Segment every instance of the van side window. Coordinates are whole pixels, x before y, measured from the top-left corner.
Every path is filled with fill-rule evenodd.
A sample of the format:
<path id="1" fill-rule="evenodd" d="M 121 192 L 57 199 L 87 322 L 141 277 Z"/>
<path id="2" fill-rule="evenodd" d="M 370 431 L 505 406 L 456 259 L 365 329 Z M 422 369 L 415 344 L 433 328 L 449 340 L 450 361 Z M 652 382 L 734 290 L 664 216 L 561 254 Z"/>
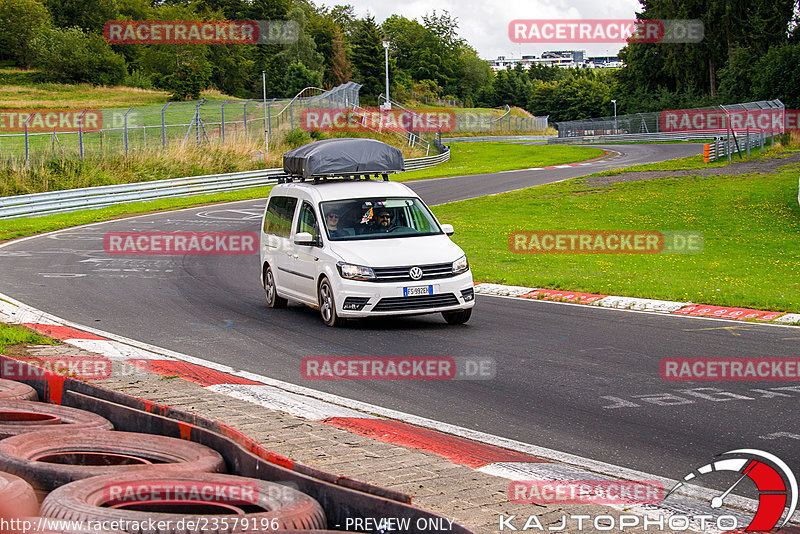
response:
<path id="1" fill-rule="evenodd" d="M 294 213 L 297 202 L 297 198 L 289 197 L 275 196 L 270 199 L 264 221 L 264 233 L 288 238 L 290 234 L 292 217 Z"/>
<path id="2" fill-rule="evenodd" d="M 318 232 L 317 219 L 312 207 L 305 201 L 302 206 L 296 230 L 296 233 L 307 232 L 311 234 L 315 240 L 318 238 Z"/>

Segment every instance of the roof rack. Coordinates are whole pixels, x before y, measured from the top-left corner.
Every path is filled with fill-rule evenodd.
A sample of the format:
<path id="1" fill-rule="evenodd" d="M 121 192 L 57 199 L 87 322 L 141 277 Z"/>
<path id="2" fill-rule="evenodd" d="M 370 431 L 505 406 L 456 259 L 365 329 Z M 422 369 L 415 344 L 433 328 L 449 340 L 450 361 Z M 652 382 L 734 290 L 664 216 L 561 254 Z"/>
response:
<path id="1" fill-rule="evenodd" d="M 307 178 L 302 176 L 296 176 L 288 175 L 284 177 L 278 177 L 278 183 L 290 183 L 295 181 L 304 182 L 308 179 L 313 180 L 313 183 L 325 182 L 337 180 L 346 181 L 369 180 L 373 176 L 377 179 L 382 176 L 383 181 L 389 181 L 388 173 L 376 173 L 366 174 L 357 173 L 359 174 L 335 175 L 327 175 L 311 176 Z"/>
<path id="2" fill-rule="evenodd" d="M 384 181 L 388 181 L 388 175 L 406 170 L 402 153 L 399 149 L 373 139 L 351 138 L 336 138 L 310 143 L 287 152 L 283 158 L 283 167 L 287 177 L 282 181 L 287 181 L 312 179 L 316 182 L 338 177 L 342 179 L 367 179 L 371 176 L 382 176 Z"/>

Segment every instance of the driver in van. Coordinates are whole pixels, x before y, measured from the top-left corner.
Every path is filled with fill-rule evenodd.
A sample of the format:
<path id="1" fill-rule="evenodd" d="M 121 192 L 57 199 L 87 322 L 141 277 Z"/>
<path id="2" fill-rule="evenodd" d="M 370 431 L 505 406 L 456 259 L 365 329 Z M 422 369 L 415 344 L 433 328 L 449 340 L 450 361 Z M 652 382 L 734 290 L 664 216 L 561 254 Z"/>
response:
<path id="1" fill-rule="evenodd" d="M 392 224 L 392 216 L 390 212 L 384 209 L 378 211 L 372 223 L 372 231 L 377 233 L 384 232 L 389 232 L 396 226 Z"/>

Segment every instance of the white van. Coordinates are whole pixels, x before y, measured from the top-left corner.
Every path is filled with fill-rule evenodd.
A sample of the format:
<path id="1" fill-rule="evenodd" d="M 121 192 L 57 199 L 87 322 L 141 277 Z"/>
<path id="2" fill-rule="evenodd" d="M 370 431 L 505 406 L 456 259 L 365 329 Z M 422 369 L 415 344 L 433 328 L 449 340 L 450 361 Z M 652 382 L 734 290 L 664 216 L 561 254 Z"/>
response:
<path id="1" fill-rule="evenodd" d="M 440 225 L 430 210 L 412 190 L 397 182 L 357 179 L 342 179 L 313 182 L 293 182 L 276 185 L 271 191 L 262 222 L 260 249 L 262 280 L 268 305 L 274 308 L 285 307 L 288 299 L 319 309 L 325 325 L 336 326 L 346 319 L 376 316 L 425 314 L 441 312 L 448 324 L 463 324 L 469 319 L 474 302 L 473 281 L 466 255 L 448 236 L 453 234 L 452 225 Z"/>

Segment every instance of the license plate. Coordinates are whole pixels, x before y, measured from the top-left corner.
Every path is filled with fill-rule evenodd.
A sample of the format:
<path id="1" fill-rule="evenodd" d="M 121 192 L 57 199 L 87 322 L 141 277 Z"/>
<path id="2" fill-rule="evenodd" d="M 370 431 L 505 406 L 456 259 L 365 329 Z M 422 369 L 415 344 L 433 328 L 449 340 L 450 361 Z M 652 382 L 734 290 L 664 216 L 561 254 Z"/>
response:
<path id="1" fill-rule="evenodd" d="M 429 295 L 433 294 L 433 288 L 432 284 L 427 286 L 409 287 L 404 287 L 403 291 L 405 297 L 412 296 L 425 295 Z"/>

